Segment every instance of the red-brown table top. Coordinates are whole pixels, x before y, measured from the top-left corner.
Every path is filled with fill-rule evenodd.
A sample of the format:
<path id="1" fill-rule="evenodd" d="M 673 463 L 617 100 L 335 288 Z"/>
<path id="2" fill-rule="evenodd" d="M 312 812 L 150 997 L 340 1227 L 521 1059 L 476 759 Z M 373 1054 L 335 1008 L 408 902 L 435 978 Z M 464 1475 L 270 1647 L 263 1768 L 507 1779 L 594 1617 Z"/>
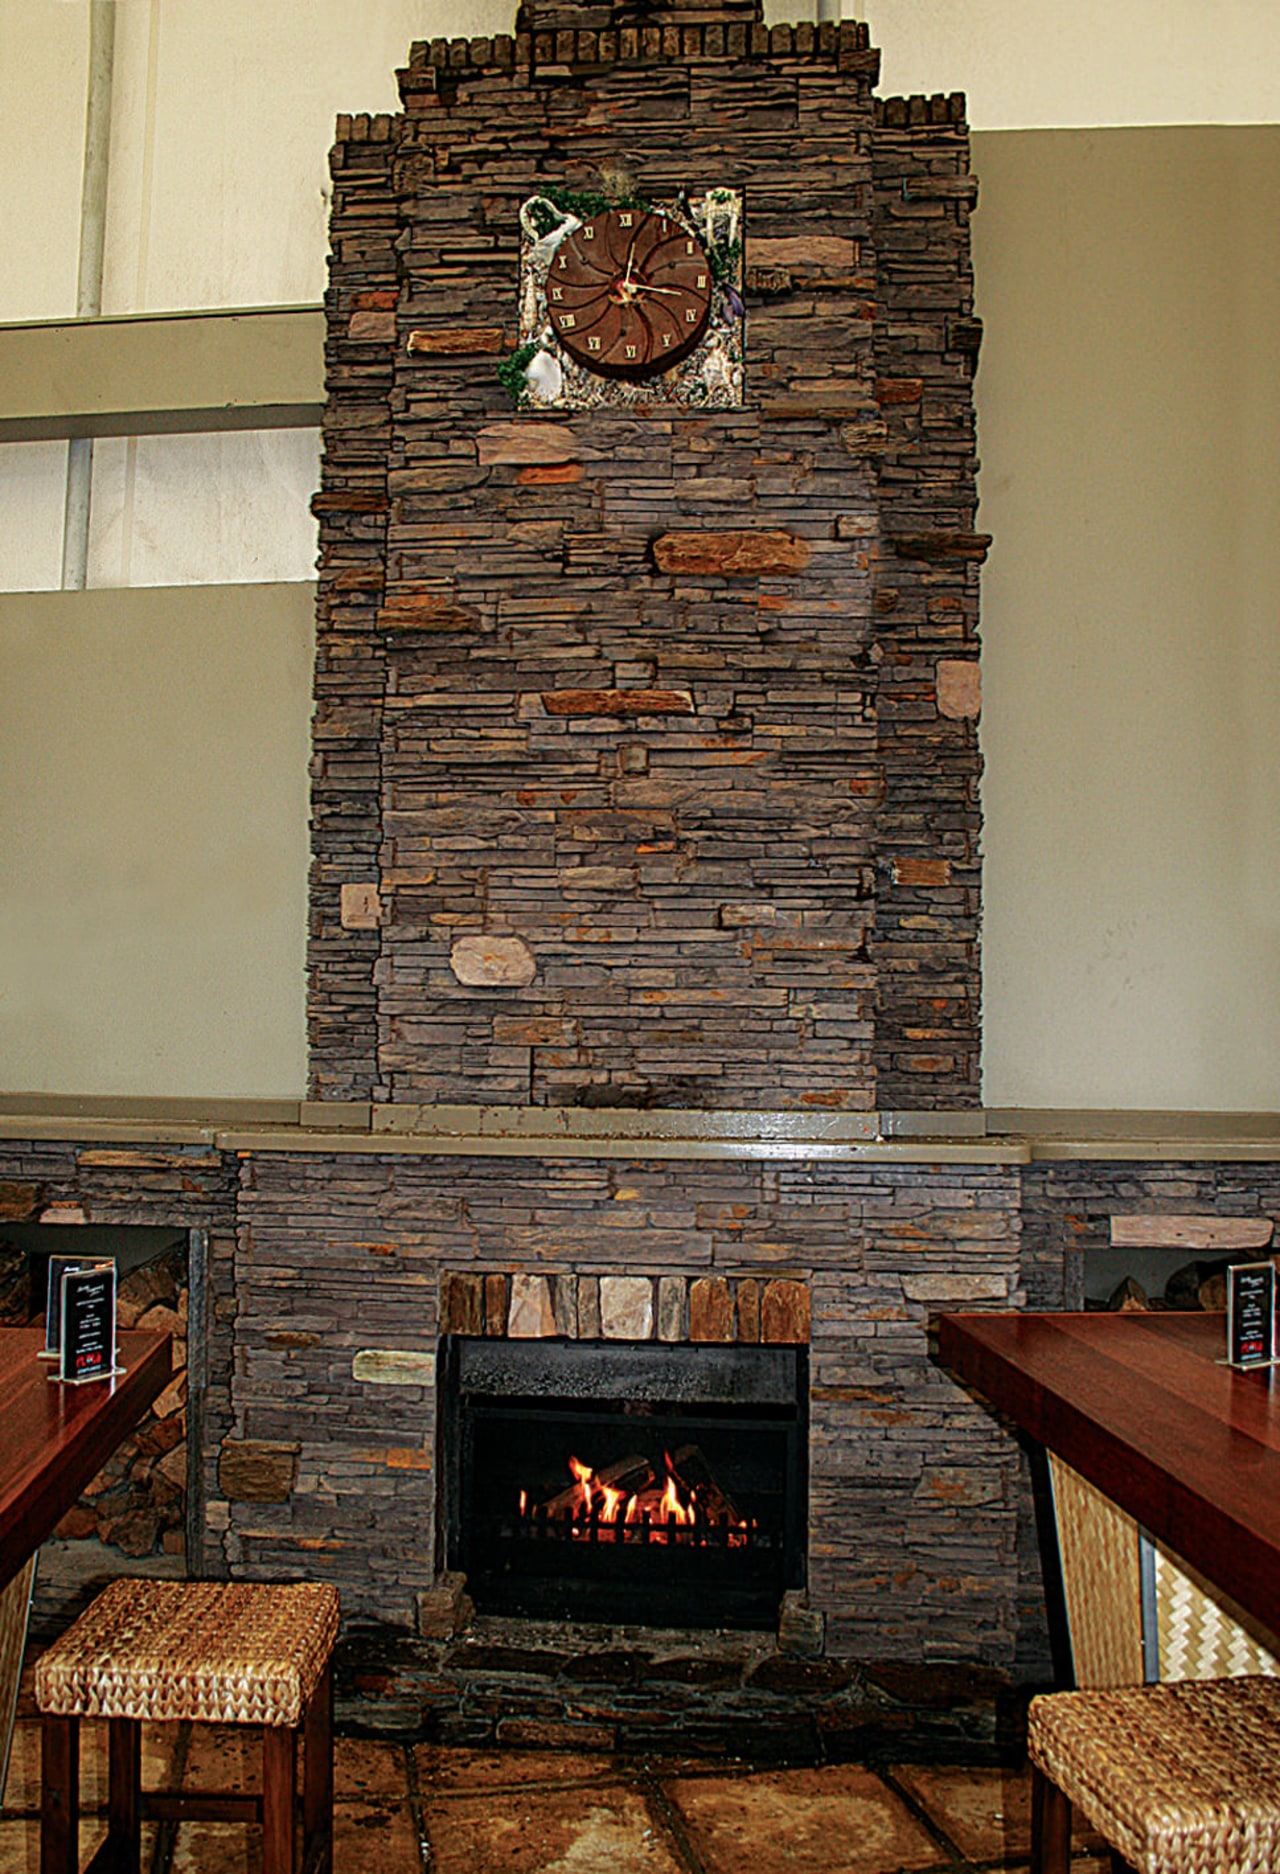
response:
<path id="1" fill-rule="evenodd" d="M 1225 1356 L 1225 1317 L 1220 1313 L 1134 1313 L 1107 1314 L 981 1313 L 943 1316 L 938 1326 L 941 1362 L 1032 1437 L 1055 1453 L 1275 1632 L 1280 1630 L 1280 1368 L 1239 1372 L 1219 1363 Z"/>
<path id="2" fill-rule="evenodd" d="M 0 1328 L 0 1588 L 6 1583 L 47 1537 L 86 1485 L 172 1379 L 170 1336 L 141 1332 L 119 1335 L 117 1358 L 126 1371 L 118 1377 L 74 1387 L 50 1380 L 56 1364 L 36 1358 L 44 1343 L 43 1329 Z"/>

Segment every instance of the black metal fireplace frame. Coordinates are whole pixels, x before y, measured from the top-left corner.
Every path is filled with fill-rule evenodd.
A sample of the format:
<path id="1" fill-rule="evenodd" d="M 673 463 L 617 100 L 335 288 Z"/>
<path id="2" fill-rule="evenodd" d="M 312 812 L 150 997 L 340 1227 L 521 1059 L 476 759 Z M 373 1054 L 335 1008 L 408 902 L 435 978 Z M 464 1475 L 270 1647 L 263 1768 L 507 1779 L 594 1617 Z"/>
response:
<path id="1" fill-rule="evenodd" d="M 441 1343 L 440 1487 L 437 1564 L 466 1574 L 480 1611 L 664 1626 L 763 1628 L 775 1624 L 782 1592 L 804 1586 L 806 1572 L 808 1363 L 807 1348 L 544 1340 L 517 1342 L 448 1337 Z M 752 1436 L 776 1473 L 778 1509 L 773 1524 L 732 1547 L 715 1531 L 693 1542 L 636 1529 L 625 1539 L 601 1544 L 595 1527 L 579 1528 L 570 1540 L 568 1525 L 498 1529 L 481 1507 L 475 1476 L 475 1451 L 529 1414 L 561 1433 L 609 1423 L 658 1420 L 675 1437 L 692 1433 L 714 1441 Z"/>

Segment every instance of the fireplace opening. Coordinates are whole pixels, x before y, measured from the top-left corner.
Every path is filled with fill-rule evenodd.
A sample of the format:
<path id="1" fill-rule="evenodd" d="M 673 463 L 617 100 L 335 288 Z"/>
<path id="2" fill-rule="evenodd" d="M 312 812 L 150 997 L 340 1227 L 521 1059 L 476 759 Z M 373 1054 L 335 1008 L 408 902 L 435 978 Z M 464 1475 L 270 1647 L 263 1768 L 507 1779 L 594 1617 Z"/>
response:
<path id="1" fill-rule="evenodd" d="M 443 1564 L 466 1574 L 469 1593 L 480 1612 L 624 1624 L 761 1629 L 776 1625 L 782 1594 L 805 1580 L 807 1352 L 800 1348 L 677 1346 L 549 1341 L 523 1344 L 450 1337 L 441 1344 L 445 1397 L 441 1472 Z"/>

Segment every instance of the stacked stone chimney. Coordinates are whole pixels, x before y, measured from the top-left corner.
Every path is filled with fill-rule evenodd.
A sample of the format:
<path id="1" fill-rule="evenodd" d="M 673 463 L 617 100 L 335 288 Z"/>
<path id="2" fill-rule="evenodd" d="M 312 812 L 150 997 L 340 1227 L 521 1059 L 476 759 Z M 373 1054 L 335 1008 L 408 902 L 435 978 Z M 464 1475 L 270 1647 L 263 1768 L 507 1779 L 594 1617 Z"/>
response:
<path id="1" fill-rule="evenodd" d="M 402 114 L 340 120 L 334 178 L 314 761 L 310 979 L 312 1093 L 321 1100 L 729 1109 L 956 1109 L 979 1101 L 977 579 L 985 542 L 974 530 L 973 314 L 967 219 L 974 199 L 961 99 L 876 100 L 877 55 L 857 23 L 766 27 L 751 0 L 720 4 L 523 6 L 514 35 L 416 45 L 401 76 Z M 516 409 L 498 368 L 517 350 L 521 202 L 545 191 L 666 201 L 716 186 L 741 191 L 744 207 L 745 391 L 741 408 L 679 407 L 665 395 L 578 411 Z"/>

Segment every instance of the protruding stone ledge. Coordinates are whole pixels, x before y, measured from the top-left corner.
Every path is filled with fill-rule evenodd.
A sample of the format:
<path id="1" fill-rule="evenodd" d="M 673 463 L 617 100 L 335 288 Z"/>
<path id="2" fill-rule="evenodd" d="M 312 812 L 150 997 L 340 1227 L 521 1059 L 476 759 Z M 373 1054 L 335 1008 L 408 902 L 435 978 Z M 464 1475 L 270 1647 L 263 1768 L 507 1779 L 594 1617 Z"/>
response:
<path id="1" fill-rule="evenodd" d="M 433 1353 L 402 1350 L 364 1349 L 355 1354 L 352 1365 L 352 1378 L 363 1384 L 401 1387 L 408 1386 L 431 1386 L 435 1379 L 435 1357 Z"/>
<path id="2" fill-rule="evenodd" d="M 1273 1241 L 1275 1222 L 1269 1217 L 1227 1217 L 1212 1215 L 1163 1215 L 1147 1214 L 1112 1215 L 1110 1240 L 1113 1247 L 1138 1248 L 1165 1248 L 1218 1253 L 1264 1249 Z"/>
<path id="3" fill-rule="evenodd" d="M 502 354 L 508 341 L 501 327 L 482 327 L 472 328 L 450 327 L 411 330 L 406 341 L 406 350 L 411 355 L 440 359 L 456 359 Z M 393 318 L 391 335 L 395 335 Z"/>
<path id="4" fill-rule="evenodd" d="M 803 572 L 812 557 L 812 546 L 808 539 L 782 532 L 759 530 L 738 530 L 722 532 L 681 531 L 660 536 L 654 543 L 654 559 L 660 571 L 678 574 L 709 574 L 730 577 Z"/>
<path id="5" fill-rule="evenodd" d="M 897 536 L 892 539 L 893 548 L 898 558 L 931 561 L 959 560 L 983 563 L 992 542 L 992 536 L 987 533 L 951 532 L 934 532 Z"/>
<path id="6" fill-rule="evenodd" d="M 392 593 L 376 615 L 376 629 L 386 633 L 428 632 L 433 633 L 474 632 L 481 624 L 480 614 L 472 608 L 460 605 L 449 595 L 435 590 L 409 589 Z"/>
<path id="7" fill-rule="evenodd" d="M 541 693 L 542 705 L 550 716 L 626 717 L 694 714 L 694 700 L 689 692 L 681 690 L 572 690 Z"/>

